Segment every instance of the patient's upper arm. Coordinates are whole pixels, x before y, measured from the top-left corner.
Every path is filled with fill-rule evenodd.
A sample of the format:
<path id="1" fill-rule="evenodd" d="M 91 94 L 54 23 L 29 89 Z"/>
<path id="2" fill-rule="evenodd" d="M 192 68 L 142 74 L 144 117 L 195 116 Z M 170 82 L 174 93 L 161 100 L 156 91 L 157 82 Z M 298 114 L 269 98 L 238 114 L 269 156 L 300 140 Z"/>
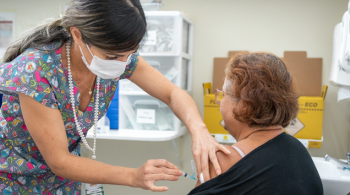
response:
<path id="1" fill-rule="evenodd" d="M 236 163 L 241 159 L 241 157 L 239 153 L 231 146 L 226 145 L 225 147 L 231 152 L 228 156 L 224 153 L 220 151 L 216 152 L 218 160 L 222 173 L 226 172 L 229 169 Z M 212 179 L 218 176 L 216 173 L 215 169 L 211 161 L 209 161 L 209 167 L 210 179 Z M 200 185 L 201 184 L 199 180 L 198 179 L 196 186 L 196 187 Z"/>
<path id="2" fill-rule="evenodd" d="M 224 173 L 240 160 L 241 158 L 240 154 L 231 146 L 226 145 L 225 147 L 231 152 L 229 155 L 226 154 L 221 151 L 218 151 L 217 154 L 218 161 L 221 169 L 221 172 Z M 212 179 L 218 176 L 212 163 L 211 161 L 209 164 L 210 178 Z"/>

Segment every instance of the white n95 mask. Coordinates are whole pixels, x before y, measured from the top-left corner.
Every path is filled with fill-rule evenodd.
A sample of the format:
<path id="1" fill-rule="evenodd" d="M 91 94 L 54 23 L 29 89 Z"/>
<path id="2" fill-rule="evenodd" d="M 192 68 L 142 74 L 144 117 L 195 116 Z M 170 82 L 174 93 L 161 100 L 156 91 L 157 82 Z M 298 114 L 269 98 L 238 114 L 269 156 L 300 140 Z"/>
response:
<path id="1" fill-rule="evenodd" d="M 88 45 L 87 46 L 87 47 L 93 58 L 90 65 L 89 64 L 84 56 L 84 55 L 80 46 L 79 47 L 82 54 L 82 59 L 85 65 L 87 66 L 90 71 L 99 77 L 105 79 L 114 79 L 120 77 L 124 72 L 127 64 L 128 65 L 129 64 L 131 60 L 130 60 L 132 55 L 130 54 L 125 62 L 120 61 L 116 60 L 104 60 L 92 54 L 92 53 Z"/>

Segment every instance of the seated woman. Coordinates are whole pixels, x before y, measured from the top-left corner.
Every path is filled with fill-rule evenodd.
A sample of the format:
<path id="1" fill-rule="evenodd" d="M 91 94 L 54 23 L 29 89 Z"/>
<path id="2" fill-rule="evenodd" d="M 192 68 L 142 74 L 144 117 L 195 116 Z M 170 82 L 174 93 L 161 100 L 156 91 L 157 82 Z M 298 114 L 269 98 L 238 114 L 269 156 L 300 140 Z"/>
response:
<path id="1" fill-rule="evenodd" d="M 226 129 L 237 141 L 234 145 L 226 147 L 232 152 L 228 155 L 218 152 L 218 158 L 223 174 L 217 175 L 212 163 L 210 167 L 210 175 L 211 179 L 203 184 L 197 183 L 197 187 L 191 191 L 189 195 L 207 195 L 216 194 L 220 195 L 263 194 L 270 195 L 274 194 L 293 195 L 323 195 L 323 188 L 321 179 L 309 154 L 305 148 L 297 139 L 285 133 L 282 128 L 288 126 L 291 120 L 296 118 L 298 110 L 298 98 L 292 77 L 285 64 L 279 57 L 268 53 L 255 53 L 243 52 L 232 58 L 226 69 L 226 76 L 223 90 L 216 90 L 216 100 L 219 105 Z"/>

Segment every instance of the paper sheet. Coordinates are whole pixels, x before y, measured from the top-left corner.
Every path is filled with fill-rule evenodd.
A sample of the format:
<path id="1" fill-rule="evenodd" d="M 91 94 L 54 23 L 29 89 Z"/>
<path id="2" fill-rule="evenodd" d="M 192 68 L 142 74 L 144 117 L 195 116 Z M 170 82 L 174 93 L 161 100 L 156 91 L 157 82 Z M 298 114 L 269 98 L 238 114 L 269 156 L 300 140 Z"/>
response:
<path id="1" fill-rule="evenodd" d="M 348 86 L 342 86 L 339 88 L 338 95 L 338 102 L 345 99 L 349 99 L 350 97 L 350 87 Z"/>
<path id="2" fill-rule="evenodd" d="M 14 37 L 14 27 L 15 15 L 14 13 L 4 12 L 0 12 L 0 59 L 2 59 L 8 46 L 9 46 L 12 41 Z"/>

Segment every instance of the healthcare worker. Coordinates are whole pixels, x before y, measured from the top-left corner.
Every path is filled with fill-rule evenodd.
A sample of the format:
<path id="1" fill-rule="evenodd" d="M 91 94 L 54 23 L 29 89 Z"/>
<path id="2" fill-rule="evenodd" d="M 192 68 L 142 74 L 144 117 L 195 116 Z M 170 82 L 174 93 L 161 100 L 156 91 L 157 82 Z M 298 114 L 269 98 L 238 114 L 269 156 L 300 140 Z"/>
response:
<path id="1" fill-rule="evenodd" d="M 9 194 L 80 194 L 81 183 L 123 185 L 158 191 L 166 191 L 167 187 L 158 187 L 153 184 L 159 180 L 177 180 L 181 173 L 174 165 L 164 160 L 149 160 L 142 166 L 136 169 L 109 165 L 95 160 L 99 155 L 96 151 L 96 123 L 106 113 L 120 79 L 129 79 L 151 95 L 166 103 L 180 120 L 184 122 L 192 137 L 192 150 L 199 174 L 203 172 L 205 180 L 209 178 L 208 159 L 212 162 L 220 174 L 220 169 L 215 152 L 219 150 L 230 153 L 211 136 L 202 120 L 195 103 L 187 93 L 173 84 L 151 66 L 136 52 L 146 32 L 146 19 L 139 0 L 73 0 L 61 19 L 52 20 L 37 27 L 15 42 L 7 49 L 4 59 L 4 63 L 0 64 L 0 90 L 4 95 L 0 118 L 1 125 L 0 144 L 1 149 L 0 182 L 0 193 Z M 80 157 L 80 147 L 83 143 L 94 154 L 89 158 Z M 85 138 L 88 130 L 94 132 L 94 140 L 92 145 L 88 145 Z M 106 151 L 113 155 L 113 149 Z"/>

